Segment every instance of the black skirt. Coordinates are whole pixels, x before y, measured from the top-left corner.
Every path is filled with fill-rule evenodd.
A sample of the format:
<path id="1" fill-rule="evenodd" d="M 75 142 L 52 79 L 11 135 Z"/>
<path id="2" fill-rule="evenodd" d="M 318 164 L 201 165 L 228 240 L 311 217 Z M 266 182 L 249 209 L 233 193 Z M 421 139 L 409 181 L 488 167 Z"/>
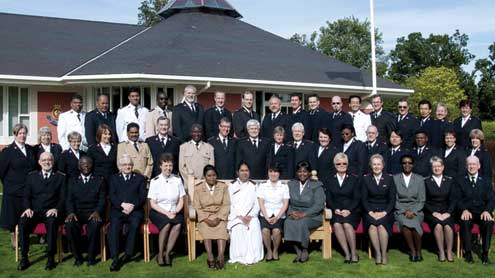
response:
<path id="1" fill-rule="evenodd" d="M 426 212 L 424 213 L 425 221 L 429 226 L 431 231 L 433 232 L 434 229 L 437 224 L 439 224 L 442 226 L 448 225 L 449 226 L 453 229 L 454 229 L 454 218 L 452 214 L 451 215 L 451 216 L 443 221 L 441 221 L 432 215 L 431 213 Z"/>
<path id="2" fill-rule="evenodd" d="M 175 218 L 174 219 L 170 219 L 165 215 L 158 212 L 152 209 L 151 208 L 150 215 L 150 219 L 153 224 L 160 230 L 162 229 L 168 224 L 174 225 L 179 224 L 183 224 L 184 220 L 184 217 L 182 212 L 177 214 Z"/>
<path id="3" fill-rule="evenodd" d="M 350 213 L 350 215 L 346 217 L 343 217 L 334 213 L 332 215 L 331 223 L 332 225 L 336 223 L 342 224 L 346 223 L 351 225 L 354 229 L 355 230 L 357 229 L 361 220 L 360 212 L 356 211 Z"/>
<path id="4" fill-rule="evenodd" d="M 9 195 L 4 193 L 2 199 L 2 205 L 0 217 L 0 227 L 8 230 L 13 233 L 16 225 L 18 225 L 20 217 L 22 213 L 22 197 Z"/>
<path id="5" fill-rule="evenodd" d="M 283 229 L 284 219 L 280 218 L 278 221 L 273 224 L 268 223 L 265 218 L 260 215 L 259 218 L 261 229 L 268 229 L 270 230 L 275 229 L 279 229 L 282 233 L 283 231 Z"/>
<path id="6" fill-rule="evenodd" d="M 377 226 L 377 227 L 381 225 L 386 229 L 389 236 L 391 236 L 393 232 L 393 225 L 395 221 L 394 215 L 393 213 L 389 213 L 383 217 L 377 220 L 373 218 L 368 214 L 366 213 L 364 216 L 364 227 L 365 231 L 368 231 L 370 226 L 372 225 Z"/>

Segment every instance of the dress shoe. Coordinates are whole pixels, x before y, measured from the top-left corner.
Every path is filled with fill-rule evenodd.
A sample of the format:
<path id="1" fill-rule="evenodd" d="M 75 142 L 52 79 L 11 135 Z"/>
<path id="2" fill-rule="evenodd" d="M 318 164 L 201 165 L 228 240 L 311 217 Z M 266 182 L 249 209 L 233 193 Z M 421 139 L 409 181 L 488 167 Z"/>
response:
<path id="1" fill-rule="evenodd" d="M 216 268 L 219 269 L 224 269 L 225 265 L 225 264 L 224 260 L 217 260 L 216 263 Z"/>
<path id="2" fill-rule="evenodd" d="M 28 259 L 29 258 L 21 258 L 21 260 L 18 266 L 17 265 L 17 270 L 20 270 L 21 271 L 26 269 L 31 265 Z"/>
<path id="3" fill-rule="evenodd" d="M 170 255 L 169 254 L 165 254 L 164 261 L 164 265 L 162 266 L 171 267 L 172 265 L 172 260 Z"/>
<path id="4" fill-rule="evenodd" d="M 210 269 L 214 269 L 216 268 L 215 261 L 213 260 L 209 261 L 211 260 L 207 260 L 207 264 Z"/>
<path id="5" fill-rule="evenodd" d="M 76 258 L 73 265 L 77 267 L 81 266 L 83 264 L 83 260 L 79 258 Z"/>
<path id="6" fill-rule="evenodd" d="M 414 261 L 419 262 L 423 261 L 423 259 L 422 255 L 418 255 L 417 257 L 416 255 L 416 260 Z"/>
<path id="7" fill-rule="evenodd" d="M 471 264 L 474 263 L 473 258 L 471 252 L 466 252 L 464 255 L 465 260 L 466 262 Z"/>
<path id="8" fill-rule="evenodd" d="M 45 269 L 46 270 L 53 270 L 56 266 L 56 264 L 54 260 L 53 259 L 49 259 L 46 264 Z"/>
<path id="9" fill-rule="evenodd" d="M 481 259 L 483 265 L 488 265 L 490 264 L 490 260 L 489 259 L 488 254 L 482 254 Z"/>
<path id="10" fill-rule="evenodd" d="M 351 263 L 359 263 L 360 258 L 359 257 L 358 255 L 356 259 L 357 260 L 351 260 Z"/>
<path id="11" fill-rule="evenodd" d="M 300 257 L 298 256 L 296 256 L 293 260 L 292 262 L 294 263 L 298 263 L 300 261 Z"/>
<path id="12" fill-rule="evenodd" d="M 88 258 L 87 262 L 87 266 L 93 266 L 97 264 L 97 261 L 96 260 L 92 258 Z"/>
<path id="13" fill-rule="evenodd" d="M 158 254 L 156 257 L 157 265 L 161 267 L 165 266 L 165 263 L 163 261 L 163 257 L 161 261 L 160 262 L 160 257 Z"/>
<path id="14" fill-rule="evenodd" d="M 121 267 L 121 263 L 119 259 L 116 259 L 115 261 L 114 259 L 110 267 L 110 271 L 113 272 L 119 271 Z"/>
<path id="15" fill-rule="evenodd" d="M 120 260 L 120 261 L 122 265 L 131 261 L 132 258 L 133 257 L 127 254 L 124 254 Z"/>

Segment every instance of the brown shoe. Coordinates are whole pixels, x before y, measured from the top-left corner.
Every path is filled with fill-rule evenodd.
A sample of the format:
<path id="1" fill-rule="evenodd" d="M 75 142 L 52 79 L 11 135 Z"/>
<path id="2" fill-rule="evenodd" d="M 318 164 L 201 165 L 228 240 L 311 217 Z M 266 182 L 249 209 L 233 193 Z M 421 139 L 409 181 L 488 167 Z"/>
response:
<path id="1" fill-rule="evenodd" d="M 215 261 L 213 259 L 212 261 L 208 260 L 207 259 L 207 264 L 210 269 L 215 269 L 216 267 Z"/>

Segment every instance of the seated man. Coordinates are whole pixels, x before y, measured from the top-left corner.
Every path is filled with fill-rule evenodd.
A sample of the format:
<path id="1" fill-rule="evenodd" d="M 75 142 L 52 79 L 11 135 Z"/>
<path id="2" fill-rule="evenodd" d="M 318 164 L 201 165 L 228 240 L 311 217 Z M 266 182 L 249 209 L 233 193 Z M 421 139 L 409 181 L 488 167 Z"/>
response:
<path id="1" fill-rule="evenodd" d="M 96 254 L 95 250 L 98 245 L 99 235 L 99 231 L 102 225 L 102 216 L 104 212 L 106 196 L 104 178 L 93 175 L 92 171 L 93 167 L 93 162 L 90 157 L 84 156 L 79 161 L 79 165 L 80 175 L 69 180 L 68 185 L 68 191 L 66 203 L 67 216 L 65 220 L 68 239 L 71 245 L 72 252 L 75 259 L 74 266 L 80 266 L 83 262 L 81 248 L 80 244 L 81 240 L 81 230 L 83 225 L 86 225 L 86 234 L 88 238 L 88 250 L 87 265 L 91 266 L 96 264 L 95 258 Z"/>
<path id="2" fill-rule="evenodd" d="M 140 226 L 143 221 L 144 213 L 143 206 L 147 195 L 145 178 L 143 175 L 131 172 L 134 166 L 130 156 L 124 155 L 119 161 L 119 166 L 121 173 L 113 175 L 110 179 L 109 188 L 109 196 L 111 203 L 109 238 L 110 253 L 113 261 L 110 267 L 110 271 L 119 271 L 123 264 L 130 261 L 134 251 L 136 236 L 138 235 Z M 125 253 L 123 257 L 119 259 L 119 246 L 122 227 L 126 223 L 126 240 Z"/>
<path id="3" fill-rule="evenodd" d="M 480 164 L 479 159 L 475 156 L 470 156 L 466 158 L 466 163 L 468 174 L 459 181 L 460 197 L 458 207 L 462 213 L 460 221 L 460 231 L 464 252 L 464 257 L 467 263 L 473 263 L 471 238 L 472 236 L 471 232 L 473 224 L 477 224 L 480 228 L 482 243 L 482 263 L 486 265 L 490 263 L 488 255 L 493 227 L 493 219 L 492 212 L 495 206 L 494 195 L 491 184 L 487 182 L 489 180 L 479 174 Z"/>
<path id="4" fill-rule="evenodd" d="M 56 242 L 58 230 L 58 217 L 63 207 L 65 192 L 65 174 L 58 172 L 53 172 L 54 158 L 50 152 L 45 152 L 40 155 L 39 163 L 41 167 L 41 171 L 30 172 L 26 180 L 23 202 L 24 211 L 21 215 L 19 223 L 19 230 L 20 244 L 22 255 L 20 263 L 17 268 L 19 270 L 25 270 L 31 265 L 28 258 L 29 248 L 29 236 L 38 223 L 45 223 L 47 234 L 47 263 L 45 269 L 50 270 L 54 269 L 56 265 L 54 260 L 54 256 L 57 248 Z"/>

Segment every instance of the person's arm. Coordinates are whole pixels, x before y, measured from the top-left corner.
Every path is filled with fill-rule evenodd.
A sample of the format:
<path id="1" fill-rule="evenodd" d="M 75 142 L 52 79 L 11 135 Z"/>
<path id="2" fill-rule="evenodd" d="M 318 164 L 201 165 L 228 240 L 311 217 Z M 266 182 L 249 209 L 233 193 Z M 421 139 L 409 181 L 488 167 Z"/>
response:
<path id="1" fill-rule="evenodd" d="M 211 144 L 207 143 L 205 143 L 209 148 L 208 147 L 209 151 L 210 155 L 209 154 L 209 159 L 208 163 L 209 165 L 213 165 L 213 166 L 215 165 L 215 161 L 214 148 Z"/>
<path id="2" fill-rule="evenodd" d="M 188 175 L 186 161 L 185 155 L 186 151 L 186 146 L 187 142 L 180 146 L 179 157 L 179 171 L 183 179 L 186 180 Z"/>
<path id="3" fill-rule="evenodd" d="M 9 151 L 5 149 L 1 152 L 0 153 L 0 180 L 1 180 L 3 184 L 7 175 L 8 169 L 9 169 L 11 160 L 9 155 Z"/>
<path id="4" fill-rule="evenodd" d="M 361 200 L 365 213 L 368 213 L 372 211 L 371 208 L 368 197 L 368 189 L 366 184 L 364 180 L 367 177 L 364 177 L 361 181 L 362 185 L 361 186 Z"/>
<path id="5" fill-rule="evenodd" d="M 392 183 L 389 186 L 388 198 L 388 202 L 385 211 L 388 215 L 389 214 L 393 212 L 397 194 L 396 187 L 393 179 L 391 179 Z"/>
<path id="6" fill-rule="evenodd" d="M 181 114 L 180 107 L 181 106 L 175 106 L 173 110 L 173 114 L 174 116 L 172 120 L 172 128 L 175 136 L 181 139 L 184 138 L 182 133 L 181 126 L 181 117 L 180 112 Z"/>
<path id="7" fill-rule="evenodd" d="M 414 204 L 411 210 L 412 211 L 417 215 L 424 207 L 425 201 L 425 186 L 423 178 L 417 176 L 417 179 L 419 179 L 418 184 L 419 187 L 417 199 L 416 203 Z"/>
<path id="8" fill-rule="evenodd" d="M 354 183 L 353 196 L 351 204 L 350 204 L 348 209 L 351 213 L 360 205 L 361 197 L 360 182 L 358 177 L 356 177 Z"/>
<path id="9" fill-rule="evenodd" d="M 133 205 L 136 207 L 142 207 L 144 204 L 147 198 L 147 183 L 145 178 L 144 177 L 140 180 L 139 189 L 139 196 L 138 203 Z"/>
<path id="10" fill-rule="evenodd" d="M 304 211 L 305 216 L 316 215 L 322 212 L 324 208 L 325 204 L 325 196 L 324 191 L 322 186 L 320 185 L 321 186 L 317 186 L 317 188 L 313 189 L 314 193 L 313 194 L 313 202 L 311 206 Z"/>
<path id="11" fill-rule="evenodd" d="M 124 141 L 123 134 L 126 128 L 125 125 L 125 120 L 123 115 L 123 108 L 122 108 L 117 111 L 116 124 L 116 131 L 118 140 L 116 141 L 121 142 L 123 142 Z"/>
<path id="12" fill-rule="evenodd" d="M 294 168 L 295 164 L 294 159 L 294 150 L 295 149 L 287 147 L 289 153 L 287 159 L 288 160 L 286 163 L 287 167 L 286 172 L 287 170 L 287 176 L 289 177 L 293 177 L 294 175 Z M 266 164 L 269 165 L 271 164 Z"/>
<path id="13" fill-rule="evenodd" d="M 58 213 L 61 214 L 64 209 L 65 199 L 67 195 L 66 193 L 67 191 L 67 187 L 66 178 L 64 177 L 60 179 L 61 184 L 60 186 L 58 200 L 56 207 Z"/>
<path id="14" fill-rule="evenodd" d="M 88 145 L 88 146 L 95 145 L 96 143 L 96 131 L 97 127 L 95 123 L 94 122 L 94 117 L 97 117 L 96 113 L 92 113 L 90 112 L 85 115 L 84 126 L 85 131 L 85 135 Z"/>
<path id="15" fill-rule="evenodd" d="M 32 209 L 32 204 L 31 200 L 32 196 L 32 181 L 30 176 L 28 176 L 26 180 L 26 181 L 23 194 L 22 203 L 23 211 L 27 210 L 28 209 Z"/>
<path id="16" fill-rule="evenodd" d="M 457 203 L 458 197 L 458 191 L 457 193 L 458 187 L 454 179 L 452 179 L 451 182 L 451 186 L 449 194 L 449 206 L 446 212 L 452 215 L 455 209 Z"/>
<path id="17" fill-rule="evenodd" d="M 153 156 L 147 143 L 142 144 L 142 145 L 145 149 L 148 159 L 146 163 L 145 171 L 144 172 L 144 176 L 148 178 L 148 179 L 152 178 L 153 167 L 154 159 L 153 161 Z"/>
<path id="18" fill-rule="evenodd" d="M 68 144 L 66 136 L 66 123 L 65 114 L 63 113 L 61 114 L 60 114 L 57 125 L 57 135 L 59 144 L 61 145 L 63 149 L 66 149 Z"/>
<path id="19" fill-rule="evenodd" d="M 239 113 L 235 112 L 233 115 L 232 120 L 233 125 L 234 135 L 236 138 L 240 138 L 242 134 L 242 126 L 240 116 L 240 111 Z"/>
<path id="20" fill-rule="evenodd" d="M 193 205 L 194 209 L 196 209 L 197 214 L 197 218 L 198 222 L 201 222 L 208 218 L 210 213 L 204 211 L 204 210 L 200 201 L 200 197 L 201 191 L 199 187 L 204 185 L 200 184 L 202 185 L 199 185 L 195 186 L 194 190 L 194 194 Z"/>
<path id="21" fill-rule="evenodd" d="M 368 153 L 366 147 L 364 143 L 358 142 L 357 154 L 358 157 L 356 167 L 357 173 L 354 173 L 359 177 L 360 177 L 367 172 L 367 168 L 368 164 L 367 163 L 368 157 Z"/>
<path id="22" fill-rule="evenodd" d="M 116 177 L 112 177 L 110 180 L 109 195 L 112 207 L 116 209 L 121 210 L 122 209 L 121 205 L 123 202 L 122 197 L 121 199 L 118 193 L 119 192 L 119 188 L 118 181 Z"/>
<path id="23" fill-rule="evenodd" d="M 152 111 L 148 112 L 146 121 L 145 126 L 145 135 L 146 139 L 155 135 L 156 135 L 157 131 L 156 130 L 156 122 L 157 118 L 153 116 L 155 115 L 154 111 Z"/>
<path id="24" fill-rule="evenodd" d="M 231 205 L 229 192 L 227 187 L 225 187 L 223 194 L 223 201 L 220 209 L 216 214 L 216 218 L 218 218 L 224 221 L 226 221 L 228 218 L 230 210 L 230 205 Z"/>
<path id="25" fill-rule="evenodd" d="M 495 210 L 495 199 L 494 194 L 491 183 L 485 181 L 487 190 L 486 188 L 485 201 L 486 202 L 485 211 L 487 211 L 491 216 L 493 213 L 494 208 Z"/>
<path id="26" fill-rule="evenodd" d="M 214 124 L 213 115 L 215 112 L 216 111 L 212 109 L 212 110 L 209 109 L 205 111 L 204 116 L 204 122 L 203 124 L 205 132 L 206 138 L 207 139 L 208 139 L 213 136 L 216 136 L 214 129 Z"/>

